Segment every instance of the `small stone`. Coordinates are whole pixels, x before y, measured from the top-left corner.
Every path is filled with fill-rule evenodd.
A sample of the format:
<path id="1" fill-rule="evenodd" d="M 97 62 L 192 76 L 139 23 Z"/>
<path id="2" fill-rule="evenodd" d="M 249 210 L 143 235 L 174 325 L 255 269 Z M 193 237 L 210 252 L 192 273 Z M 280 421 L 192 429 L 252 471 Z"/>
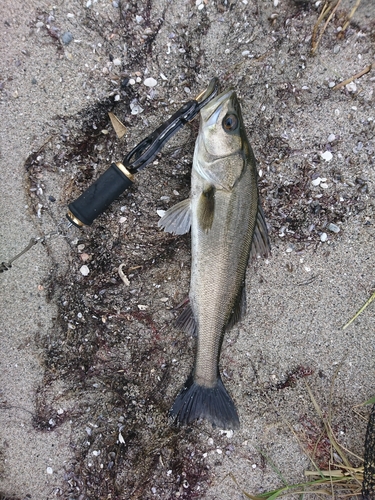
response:
<path id="1" fill-rule="evenodd" d="M 331 223 L 329 223 L 327 227 L 328 230 L 335 233 L 339 233 L 340 232 L 340 228 L 335 224 Z"/>
<path id="2" fill-rule="evenodd" d="M 46 471 L 47 473 L 47 474 L 51 475 L 53 474 L 53 470 L 52 467 L 47 467 Z"/>
<path id="3" fill-rule="evenodd" d="M 68 19 L 69 17 L 70 19 L 75 17 L 76 16 L 72 13 L 68 13 L 67 15 Z"/>
<path id="4" fill-rule="evenodd" d="M 328 137 L 328 139 L 327 139 L 329 143 L 333 143 L 331 142 L 335 141 L 336 137 L 334 134 L 330 134 Z"/>
<path id="5" fill-rule="evenodd" d="M 113 64 L 116 66 L 120 66 L 121 64 L 121 59 L 119 58 L 117 58 L 113 60 Z"/>
<path id="6" fill-rule="evenodd" d="M 61 39 L 61 40 L 64 45 L 68 45 L 73 40 L 73 36 L 70 32 L 66 32 L 62 34 Z"/>
<path id="7" fill-rule="evenodd" d="M 133 85 L 137 82 L 132 78 L 128 80 L 130 81 L 128 83 L 131 85 Z"/>
<path id="8" fill-rule="evenodd" d="M 148 309 L 148 306 L 147 305 L 139 304 L 137 306 L 140 311 L 144 311 Z"/>
<path id="9" fill-rule="evenodd" d="M 87 265 L 83 265 L 82 267 L 81 265 L 80 271 L 83 276 L 88 276 L 88 275 L 90 271 Z"/>
<path id="10" fill-rule="evenodd" d="M 330 81 L 332 82 L 329 82 L 328 86 L 330 87 L 328 88 L 333 88 L 336 84 L 334 81 Z"/>
<path id="11" fill-rule="evenodd" d="M 321 182 L 321 178 L 320 177 L 316 177 L 318 178 L 312 180 L 311 183 L 314 187 L 319 186 Z"/>
<path id="12" fill-rule="evenodd" d="M 333 156 L 331 152 L 330 151 L 326 151 L 323 153 L 321 153 L 321 158 L 328 162 L 332 160 Z"/>
<path id="13" fill-rule="evenodd" d="M 357 84 L 356 86 L 355 82 L 351 82 L 345 86 L 348 91 L 353 93 L 357 91 Z"/>
<path id="14" fill-rule="evenodd" d="M 149 77 L 151 78 L 146 78 L 143 83 L 144 83 L 144 85 L 151 88 L 157 85 L 157 80 L 153 79 L 155 78 Z"/>
<path id="15" fill-rule="evenodd" d="M 137 24 L 141 23 L 143 21 L 143 17 L 142 16 L 136 15 L 136 20 Z"/>
<path id="16" fill-rule="evenodd" d="M 327 234 L 324 231 L 320 236 L 320 241 L 322 242 L 326 242 L 328 238 Z"/>
<path id="17" fill-rule="evenodd" d="M 249 50 L 245 50 L 243 51 L 242 52 L 242 56 L 246 56 L 250 54 L 250 51 Z"/>
<path id="18" fill-rule="evenodd" d="M 321 188 L 326 189 L 328 188 L 328 184 L 324 182 L 321 182 L 320 185 Z"/>

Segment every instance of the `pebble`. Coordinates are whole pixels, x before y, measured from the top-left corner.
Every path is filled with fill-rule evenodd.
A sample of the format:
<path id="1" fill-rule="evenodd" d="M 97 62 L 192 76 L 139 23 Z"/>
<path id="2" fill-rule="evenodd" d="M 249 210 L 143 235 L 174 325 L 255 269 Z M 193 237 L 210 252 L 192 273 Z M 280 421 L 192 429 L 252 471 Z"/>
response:
<path id="1" fill-rule="evenodd" d="M 144 85 L 151 88 L 157 85 L 157 80 L 151 77 L 147 78 L 143 81 Z"/>
<path id="2" fill-rule="evenodd" d="M 354 92 L 353 93 L 357 91 L 357 84 L 356 86 L 355 82 L 350 82 L 350 83 L 346 85 L 346 89 L 350 92 Z"/>
<path id="3" fill-rule="evenodd" d="M 73 39 L 73 35 L 69 32 L 62 33 L 61 40 L 64 45 L 68 45 Z"/>
<path id="4" fill-rule="evenodd" d="M 312 180 L 311 183 L 314 187 L 319 186 L 321 182 L 321 178 L 320 177 L 316 177 L 318 178 Z"/>
<path id="5" fill-rule="evenodd" d="M 128 80 L 130 81 L 128 83 L 131 85 L 133 85 L 137 82 L 132 78 Z"/>
<path id="6" fill-rule="evenodd" d="M 48 475 L 49 473 L 50 475 L 53 474 L 53 471 L 52 467 L 47 467 L 46 471 Z"/>
<path id="7" fill-rule="evenodd" d="M 121 59 L 117 58 L 113 60 L 113 64 L 116 66 L 120 66 L 121 64 Z"/>
<path id="8" fill-rule="evenodd" d="M 329 143 L 333 143 L 331 142 L 335 141 L 336 137 L 334 134 L 330 134 L 328 137 L 328 139 L 327 139 Z"/>
<path id="9" fill-rule="evenodd" d="M 335 233 L 339 233 L 340 232 L 340 228 L 335 224 L 331 223 L 329 223 L 327 227 L 328 230 Z"/>
<path id="10" fill-rule="evenodd" d="M 326 151 L 323 153 L 321 153 L 321 158 L 328 162 L 332 160 L 333 156 L 331 152 L 330 151 Z"/>
<path id="11" fill-rule="evenodd" d="M 82 267 L 81 265 L 80 271 L 83 276 L 88 276 L 88 275 L 90 271 L 87 265 L 83 265 Z"/>
<path id="12" fill-rule="evenodd" d="M 324 231 L 320 236 L 320 241 L 322 242 L 326 242 L 328 238 L 327 234 Z"/>
<path id="13" fill-rule="evenodd" d="M 139 304 L 137 306 L 140 311 L 144 311 L 148 309 L 148 306 L 147 305 Z"/>

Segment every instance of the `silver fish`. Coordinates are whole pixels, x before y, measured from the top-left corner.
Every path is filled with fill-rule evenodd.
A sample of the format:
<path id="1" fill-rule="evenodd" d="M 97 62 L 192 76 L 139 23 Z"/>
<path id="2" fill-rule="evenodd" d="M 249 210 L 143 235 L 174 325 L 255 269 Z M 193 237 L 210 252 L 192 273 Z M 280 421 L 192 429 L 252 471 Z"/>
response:
<path id="1" fill-rule="evenodd" d="M 197 346 L 194 369 L 172 406 L 170 413 L 177 423 L 188 424 L 203 417 L 219 428 L 230 429 L 239 428 L 239 419 L 234 403 L 223 385 L 218 368 L 221 347 L 225 331 L 231 328 L 243 315 L 246 309 L 245 282 L 246 269 L 249 258 L 257 255 L 268 256 L 270 249 L 267 228 L 259 199 L 255 158 L 245 132 L 240 105 L 233 89 L 219 95 L 201 110 L 200 128 L 194 152 L 190 198 L 179 203 L 167 211 L 159 222 L 159 226 L 174 234 L 183 234 L 191 230 L 192 264 L 189 303 L 177 321 L 178 325 L 191 334 L 197 333 Z"/>

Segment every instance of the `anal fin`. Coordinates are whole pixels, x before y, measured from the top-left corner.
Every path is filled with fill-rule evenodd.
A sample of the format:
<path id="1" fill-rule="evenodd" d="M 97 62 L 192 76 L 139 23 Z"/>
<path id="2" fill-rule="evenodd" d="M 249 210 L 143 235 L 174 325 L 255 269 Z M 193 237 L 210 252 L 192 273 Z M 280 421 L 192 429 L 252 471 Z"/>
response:
<path id="1" fill-rule="evenodd" d="M 164 231 L 170 233 L 178 235 L 186 234 L 190 230 L 191 224 L 191 218 L 190 199 L 186 199 L 178 203 L 166 211 L 162 218 L 158 221 L 158 226 L 164 229 Z"/>
<path id="2" fill-rule="evenodd" d="M 178 317 L 176 321 L 176 326 L 181 329 L 185 332 L 195 337 L 197 333 L 197 326 L 193 312 L 189 300 L 187 304 L 181 313 Z"/>

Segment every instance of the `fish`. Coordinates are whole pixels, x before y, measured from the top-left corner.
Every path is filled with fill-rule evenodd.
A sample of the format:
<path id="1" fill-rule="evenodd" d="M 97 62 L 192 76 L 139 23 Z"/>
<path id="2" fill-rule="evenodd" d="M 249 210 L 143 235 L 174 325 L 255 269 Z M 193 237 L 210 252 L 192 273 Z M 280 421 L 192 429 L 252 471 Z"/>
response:
<path id="1" fill-rule="evenodd" d="M 244 316 L 246 309 L 245 276 L 249 259 L 270 254 L 270 243 L 265 218 L 259 198 L 257 166 L 254 155 L 246 134 L 240 104 L 234 88 L 223 92 L 204 107 L 200 113 L 200 126 L 194 150 L 190 196 L 165 212 L 158 224 L 164 231 L 178 235 L 187 233 L 191 228 L 191 272 L 189 301 L 177 320 L 177 326 L 190 334 L 197 336 L 197 341 L 194 367 L 170 410 L 170 416 L 177 425 L 188 425 L 199 419 L 205 419 L 221 429 L 239 429 L 239 417 L 234 403 L 223 384 L 219 370 L 220 351 L 225 333 Z"/>

